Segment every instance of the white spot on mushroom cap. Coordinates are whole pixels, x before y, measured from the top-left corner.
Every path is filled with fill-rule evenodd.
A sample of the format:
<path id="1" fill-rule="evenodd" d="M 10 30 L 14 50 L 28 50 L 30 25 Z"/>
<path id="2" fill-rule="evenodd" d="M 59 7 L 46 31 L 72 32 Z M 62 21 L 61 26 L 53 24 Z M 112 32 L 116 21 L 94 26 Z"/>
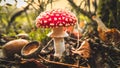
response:
<path id="1" fill-rule="evenodd" d="M 50 16 L 46 15 L 46 19 L 47 18 Z"/>
<path id="2" fill-rule="evenodd" d="M 41 19 L 43 17 L 39 16 L 35 19 Z"/>
<path id="3" fill-rule="evenodd" d="M 60 20 L 61 20 L 61 17 L 57 18 Z"/>
<path id="4" fill-rule="evenodd" d="M 63 15 L 66 16 L 65 12 Z"/>
<path id="5" fill-rule="evenodd" d="M 59 26 L 63 26 L 63 24 L 61 23 L 59 23 Z"/>
<path id="6" fill-rule="evenodd" d="M 61 16 L 58 14 L 56 14 L 56 16 Z"/>
<path id="7" fill-rule="evenodd" d="M 73 25 L 74 25 L 74 23 L 70 24 Z"/>
<path id="8" fill-rule="evenodd" d="M 49 17 L 48 21 L 52 21 L 51 17 L 50 19 Z"/>
<path id="9" fill-rule="evenodd" d="M 68 23 L 66 24 L 65 25 L 65 26 L 69 26 L 71 24 Z"/>
<path id="10" fill-rule="evenodd" d="M 50 23 L 50 26 L 54 26 L 54 23 Z"/>
<path id="11" fill-rule="evenodd" d="M 54 13 L 56 13 L 56 11 L 51 12 Z"/>
<path id="12" fill-rule="evenodd" d="M 53 12 L 52 14 L 51 12 L 50 16 L 54 16 Z"/>
<path id="13" fill-rule="evenodd" d="M 65 18 L 66 17 L 62 17 L 63 21 Z"/>
<path id="14" fill-rule="evenodd" d="M 44 20 L 44 23 L 47 23 L 47 20 Z"/>
<path id="15" fill-rule="evenodd" d="M 72 22 L 72 19 L 71 18 L 68 20 Z"/>
<path id="16" fill-rule="evenodd" d="M 54 17 L 54 20 L 57 21 L 57 19 L 58 18 Z"/>
<path id="17" fill-rule="evenodd" d="M 65 22 L 61 22 L 64 24 L 65 24 Z"/>
<path id="18" fill-rule="evenodd" d="M 68 18 L 65 18 L 65 21 L 68 21 Z"/>

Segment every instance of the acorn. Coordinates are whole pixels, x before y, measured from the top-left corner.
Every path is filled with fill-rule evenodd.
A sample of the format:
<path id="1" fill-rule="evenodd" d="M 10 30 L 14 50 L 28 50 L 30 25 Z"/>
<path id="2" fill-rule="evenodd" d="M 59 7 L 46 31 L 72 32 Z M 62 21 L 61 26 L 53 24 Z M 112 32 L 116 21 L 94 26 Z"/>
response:
<path id="1" fill-rule="evenodd" d="M 28 44 L 29 43 L 28 40 L 22 39 L 15 39 L 17 40 L 13 40 L 8 42 L 4 45 L 3 46 L 2 48 L 3 54 L 6 58 L 13 59 L 14 58 L 14 54 L 18 54 L 21 55 L 21 50 L 23 47 L 24 46 Z"/>

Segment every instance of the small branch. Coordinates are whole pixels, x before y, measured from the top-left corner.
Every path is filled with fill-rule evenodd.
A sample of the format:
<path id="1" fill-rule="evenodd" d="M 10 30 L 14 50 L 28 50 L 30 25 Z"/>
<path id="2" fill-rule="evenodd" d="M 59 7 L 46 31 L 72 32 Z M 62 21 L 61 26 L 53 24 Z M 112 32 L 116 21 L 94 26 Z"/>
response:
<path id="1" fill-rule="evenodd" d="M 13 15 L 8 23 L 8 27 L 10 27 L 10 26 L 16 18 L 17 17 L 19 16 L 30 7 L 29 6 L 28 4 L 24 9 L 18 12 Z"/>
<path id="2" fill-rule="evenodd" d="M 85 0 L 82 0 L 79 5 L 78 7 L 80 7 Z"/>
<path id="3" fill-rule="evenodd" d="M 69 39 L 78 41 L 78 39 L 70 37 L 68 37 Z M 82 42 L 81 38 L 80 40 L 79 38 L 79 42 Z"/>
<path id="4" fill-rule="evenodd" d="M 29 26 L 32 27 L 32 25 L 28 14 L 26 10 L 25 13 Z"/>
<path id="5" fill-rule="evenodd" d="M 36 11 L 40 11 L 32 4 L 31 5 Z M 38 6 L 36 3 L 37 2 L 32 2 L 35 4 Z"/>
<path id="6" fill-rule="evenodd" d="M 111 51 L 115 53 L 113 54 L 117 54 L 120 55 L 120 49 L 116 47 L 108 45 L 107 45 L 102 42 L 96 44 L 95 42 L 89 41 L 90 45 L 91 43 L 92 48 L 97 47 L 98 48 L 102 48 L 103 50 L 107 50 L 108 52 Z M 94 44 L 95 44 L 95 45 L 94 46 Z"/>
<path id="7" fill-rule="evenodd" d="M 68 1 L 72 7 L 76 9 L 76 11 L 78 11 L 86 16 L 92 20 L 92 18 L 91 18 L 94 14 L 87 12 L 80 8 L 78 8 L 80 7 L 76 5 L 73 1 L 74 0 L 68 0 Z"/>
<path id="8" fill-rule="evenodd" d="M 4 60 L 0 58 L 0 63 L 4 62 L 2 63 L 6 62 L 5 63 L 17 64 L 19 62 L 11 61 Z"/>
<path id="9" fill-rule="evenodd" d="M 53 40 L 52 38 L 43 49 L 42 47 L 42 51 L 43 50 L 49 46 L 49 45 Z"/>
<path id="10" fill-rule="evenodd" d="M 38 54 L 39 58 L 40 58 L 45 61 L 49 63 L 61 65 L 66 66 L 72 67 L 81 68 L 82 66 L 75 65 L 71 64 L 62 63 L 60 62 L 50 61 L 46 59 L 45 59 L 39 55 Z"/>

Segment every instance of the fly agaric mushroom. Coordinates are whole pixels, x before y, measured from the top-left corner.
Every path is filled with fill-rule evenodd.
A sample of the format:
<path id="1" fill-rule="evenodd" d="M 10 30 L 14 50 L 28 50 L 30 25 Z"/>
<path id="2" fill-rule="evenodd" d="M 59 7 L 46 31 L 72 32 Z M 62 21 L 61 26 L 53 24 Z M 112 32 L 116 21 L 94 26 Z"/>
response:
<path id="1" fill-rule="evenodd" d="M 69 35 L 65 32 L 63 28 L 66 27 L 75 25 L 75 24 L 77 21 L 77 19 L 75 15 L 69 11 L 61 9 L 54 9 L 50 11 L 46 11 L 42 13 L 37 17 L 36 21 L 36 25 L 39 29 L 39 27 L 48 28 L 52 28 L 52 33 L 51 31 L 48 35 L 48 37 L 52 37 L 54 41 L 54 47 L 55 51 L 54 56 L 59 57 L 61 57 L 63 52 L 65 51 L 65 48 L 64 37 L 66 37 Z"/>

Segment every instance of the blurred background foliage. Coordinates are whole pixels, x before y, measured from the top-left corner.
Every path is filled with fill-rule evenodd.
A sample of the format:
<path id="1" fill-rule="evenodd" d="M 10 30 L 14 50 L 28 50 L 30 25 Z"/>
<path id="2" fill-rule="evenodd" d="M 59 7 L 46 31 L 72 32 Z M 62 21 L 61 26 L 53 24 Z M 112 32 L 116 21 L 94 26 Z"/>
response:
<path id="1" fill-rule="evenodd" d="M 99 16 L 103 21 L 107 27 L 112 28 L 116 28 L 120 30 L 120 0 L 0 0 L 0 35 L 1 37 L 5 36 L 9 36 L 11 37 L 15 36 L 20 33 L 25 33 L 29 35 L 30 36 L 30 40 L 38 40 L 40 41 L 48 36 L 46 36 L 50 29 L 38 28 L 36 28 L 35 24 L 35 20 L 38 15 L 42 12 L 46 10 L 52 9 L 55 8 L 63 8 L 68 9 L 75 13 L 78 18 L 78 23 L 83 20 L 87 20 L 85 21 L 90 22 L 92 21 L 92 16 L 95 15 Z M 25 5 L 22 5 L 24 1 Z M 21 4 L 21 6 L 18 6 L 18 4 Z M 62 2 L 62 6 L 61 4 Z M 15 3 L 12 3 L 13 2 Z"/>

